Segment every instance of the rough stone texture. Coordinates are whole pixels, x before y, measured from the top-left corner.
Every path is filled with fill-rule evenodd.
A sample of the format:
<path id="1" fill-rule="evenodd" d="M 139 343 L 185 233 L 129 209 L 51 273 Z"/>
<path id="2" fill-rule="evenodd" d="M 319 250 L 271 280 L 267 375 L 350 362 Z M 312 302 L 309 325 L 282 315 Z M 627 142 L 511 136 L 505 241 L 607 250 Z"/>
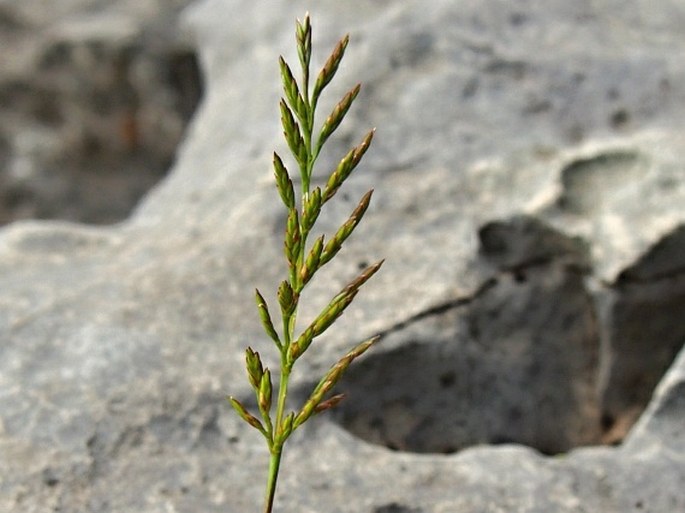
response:
<path id="1" fill-rule="evenodd" d="M 349 54 L 331 91 L 340 94 L 357 79 L 366 84 L 356 106 L 323 160 L 324 168 L 373 124 L 379 134 L 364 166 L 346 187 L 344 199 L 322 216 L 322 228 L 333 230 L 369 186 L 377 190 L 366 220 L 340 257 L 312 285 L 305 320 L 366 261 L 387 256 L 387 262 L 329 338 L 313 346 L 294 377 L 293 390 L 300 397 L 345 348 L 365 336 L 380 331 L 385 339 L 341 384 L 352 395 L 339 411 L 302 428 L 287 449 L 277 506 L 281 512 L 456 513 L 638 512 L 667 513 L 685 510 L 685 352 L 685 272 L 685 141 L 680 128 L 685 117 L 684 14 L 680 0 L 581 2 L 531 0 L 526 2 L 460 1 L 393 0 L 296 2 L 205 0 L 184 11 L 185 26 L 195 36 L 207 91 L 169 177 L 149 195 L 128 221 L 114 227 L 96 228 L 60 222 L 20 222 L 0 231 L 0 512 L 242 512 L 260 510 L 267 454 L 260 436 L 234 416 L 223 400 L 226 391 L 250 401 L 241 353 L 247 342 L 266 355 L 270 350 L 252 306 L 252 287 L 271 292 L 284 271 L 280 237 L 284 221 L 268 166 L 272 148 L 284 149 L 278 124 L 278 52 L 293 60 L 292 20 L 311 9 L 318 62 L 344 31 L 351 31 Z"/>
<path id="2" fill-rule="evenodd" d="M 14 0 L 0 3 L 0 39 L 3 50 L 0 60 L 0 224 L 23 218 L 62 219 L 92 223 L 110 223 L 123 220 L 146 191 L 163 176 L 170 165 L 184 129 L 198 102 L 201 91 L 197 62 L 193 49 L 179 34 L 176 21 L 177 13 L 190 0 L 132 2 L 128 1 L 66 1 Z"/>

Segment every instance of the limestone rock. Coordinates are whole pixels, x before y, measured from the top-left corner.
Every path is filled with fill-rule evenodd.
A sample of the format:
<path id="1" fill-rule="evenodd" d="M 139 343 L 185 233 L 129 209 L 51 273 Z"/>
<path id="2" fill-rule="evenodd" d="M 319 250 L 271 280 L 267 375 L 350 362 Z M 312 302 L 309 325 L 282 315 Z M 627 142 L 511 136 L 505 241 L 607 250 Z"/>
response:
<path id="1" fill-rule="evenodd" d="M 0 230 L 0 512 L 247 512 L 261 509 L 267 455 L 260 436 L 234 415 L 223 399 L 227 392 L 251 402 L 242 353 L 248 343 L 265 355 L 271 350 L 254 310 L 252 292 L 256 285 L 272 303 L 284 269 L 281 235 L 284 221 L 269 167 L 272 149 L 285 150 L 278 121 L 279 76 L 277 54 L 294 60 L 293 20 L 311 10 L 318 63 L 344 32 L 352 33 L 348 56 L 322 108 L 360 79 L 365 87 L 321 163 L 325 170 L 370 126 L 379 127 L 374 146 L 333 207 L 321 215 L 322 230 L 333 231 L 370 186 L 376 190 L 370 211 L 339 257 L 312 283 L 303 317 L 308 318 L 364 264 L 384 256 L 388 260 L 326 340 L 313 345 L 293 377 L 292 390 L 299 400 L 340 353 L 361 338 L 380 331 L 384 340 L 340 384 L 351 395 L 339 410 L 302 427 L 286 450 L 276 506 L 281 512 L 456 513 L 640 512 L 669 513 L 685 509 L 683 444 L 684 316 L 685 139 L 679 129 L 685 116 L 684 18 L 679 0 L 588 3 L 553 0 L 503 3 L 492 0 L 437 1 L 401 0 L 345 2 L 202 0 L 183 12 L 183 26 L 195 37 L 207 91 L 168 176 L 123 224 L 105 227 L 30 220 L 11 224 Z M 71 33 L 84 34 L 95 26 L 80 23 L 105 3 L 76 0 L 53 6 Z M 122 18 L 136 18 L 140 2 L 120 2 L 117 17 L 101 30 L 113 38 L 128 37 Z M 10 30 L 34 22 L 31 12 L 3 9 L 0 24 Z"/>
<path id="2" fill-rule="evenodd" d="M 201 87 L 194 50 L 179 34 L 176 21 L 177 13 L 189 0 L 166 2 L 147 0 L 143 2 L 48 2 L 24 0 L 7 2 L 0 7 L 0 23 L 3 52 L 0 58 L 0 224 L 24 218 L 61 219 L 94 223 L 110 223 L 124 219 L 138 200 L 166 171 L 172 162 L 175 149 L 199 99 Z"/>

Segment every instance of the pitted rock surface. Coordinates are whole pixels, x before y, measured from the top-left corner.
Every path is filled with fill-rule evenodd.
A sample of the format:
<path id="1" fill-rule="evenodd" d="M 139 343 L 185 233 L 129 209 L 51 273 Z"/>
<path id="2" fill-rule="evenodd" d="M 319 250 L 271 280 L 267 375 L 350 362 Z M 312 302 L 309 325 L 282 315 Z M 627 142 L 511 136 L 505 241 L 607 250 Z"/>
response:
<path id="1" fill-rule="evenodd" d="M 384 338 L 349 374 L 340 386 L 350 394 L 339 410 L 302 427 L 286 448 L 276 507 L 281 512 L 456 513 L 640 512 L 669 513 L 685 510 L 685 316 L 685 174 L 685 101 L 685 13 L 679 0 L 588 3 L 553 0 L 504 3 L 493 0 L 438 1 L 400 0 L 345 2 L 201 0 L 182 12 L 181 22 L 200 59 L 206 92 L 169 174 L 122 224 L 101 228 L 64 222 L 21 221 L 0 230 L 0 511 L 101 513 L 128 512 L 242 512 L 260 510 L 268 455 L 261 436 L 235 416 L 223 398 L 229 393 L 251 401 L 243 363 L 245 345 L 272 354 L 252 303 L 254 286 L 275 303 L 274 287 L 286 270 L 282 255 L 283 216 L 270 169 L 271 151 L 287 152 L 278 121 L 279 53 L 294 62 L 293 21 L 309 9 L 314 25 L 315 61 L 320 64 L 339 37 L 350 31 L 348 55 L 321 108 L 325 110 L 359 79 L 364 89 L 321 162 L 324 171 L 371 126 L 379 127 L 374 145 L 334 206 L 321 215 L 321 229 L 334 230 L 369 187 L 377 191 L 365 219 L 339 256 L 312 283 L 301 317 L 308 319 L 365 263 L 384 257 L 388 260 L 327 338 L 313 345 L 293 375 L 292 391 L 300 400 L 347 346 L 377 332 Z M 0 3 L 2 37 L 32 21 L 32 11 Z M 54 3 L 66 23 L 101 11 L 104 1 Z M 122 16 L 141 16 L 143 2 L 116 3 Z"/>
<path id="2" fill-rule="evenodd" d="M 164 175 L 173 161 L 175 150 L 200 97 L 202 86 L 195 52 L 178 29 L 178 13 L 190 0 L 100 1 L 61 0 L 57 2 L 44 2 L 40 0 L 11 0 L 0 4 L 0 39 L 3 50 L 0 60 L 0 224 L 26 218 L 57 219 L 107 225 L 125 219 L 143 194 Z"/>

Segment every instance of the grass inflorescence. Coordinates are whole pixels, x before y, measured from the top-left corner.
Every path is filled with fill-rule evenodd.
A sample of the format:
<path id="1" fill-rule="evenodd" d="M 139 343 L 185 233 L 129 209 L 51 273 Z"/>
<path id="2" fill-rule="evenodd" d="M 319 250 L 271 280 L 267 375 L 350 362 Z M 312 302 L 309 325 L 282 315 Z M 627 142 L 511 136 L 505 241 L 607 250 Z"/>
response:
<path id="1" fill-rule="evenodd" d="M 273 153 L 273 166 L 278 193 L 287 211 L 284 245 L 284 252 L 288 268 L 288 275 L 277 288 L 277 300 L 280 312 L 280 331 L 276 327 L 269 306 L 259 290 L 254 293 L 262 326 L 280 354 L 279 382 L 275 399 L 271 372 L 263 363 L 259 353 L 248 347 L 246 351 L 246 367 L 249 381 L 256 395 L 258 414 L 253 414 L 235 397 L 228 398 L 239 416 L 265 436 L 270 456 L 264 512 L 272 512 L 281 458 L 285 442 L 296 429 L 316 414 L 336 406 L 343 398 L 343 394 L 329 395 L 352 361 L 371 347 L 378 337 L 374 337 L 357 345 L 331 367 L 298 410 L 287 412 L 288 383 L 294 365 L 316 338 L 323 334 L 350 305 L 363 284 L 379 270 L 383 261 L 370 265 L 333 297 L 328 304 L 301 333 L 296 334 L 296 321 L 302 293 L 315 274 L 335 257 L 367 211 L 373 191 L 366 192 L 348 218 L 328 240 L 321 234 L 312 243 L 308 240 L 323 206 L 334 197 L 344 182 L 358 165 L 371 143 L 375 130 L 369 131 L 356 146 L 343 156 L 328 178 L 324 187 L 310 187 L 315 163 L 325 143 L 338 127 L 358 95 L 361 87 L 358 83 L 342 97 L 316 132 L 315 115 L 320 96 L 337 71 L 349 41 L 349 36 L 343 37 L 337 44 L 312 84 L 310 69 L 312 50 L 312 30 L 309 14 L 296 22 L 296 38 L 301 74 L 299 82 L 282 56 L 279 60 L 284 96 L 280 102 L 281 121 L 286 142 L 299 169 L 301 192 L 297 196 L 290 173 L 279 154 Z"/>

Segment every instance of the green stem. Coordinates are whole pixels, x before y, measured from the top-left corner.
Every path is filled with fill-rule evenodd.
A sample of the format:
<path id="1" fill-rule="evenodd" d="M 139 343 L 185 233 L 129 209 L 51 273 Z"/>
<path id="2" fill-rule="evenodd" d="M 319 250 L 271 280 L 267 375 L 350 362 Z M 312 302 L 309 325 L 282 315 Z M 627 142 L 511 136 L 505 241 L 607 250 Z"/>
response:
<path id="1" fill-rule="evenodd" d="M 282 351 L 281 373 L 279 387 L 279 391 L 275 423 L 275 429 L 273 430 L 272 441 L 269 448 L 271 454 L 268 475 L 264 513 L 268 513 L 272 512 L 281 459 L 282 448 L 286 438 L 281 439 L 279 435 L 283 421 L 286 402 L 290 368 L 287 362 L 287 351 Z"/>
<path id="2" fill-rule="evenodd" d="M 288 386 L 290 371 L 290 366 L 287 362 L 287 353 L 285 350 L 282 355 L 281 372 L 279 387 L 279 391 L 276 414 L 276 433 L 278 434 L 281 428 L 285 410 Z M 280 447 L 284 440 L 278 440 L 274 436 L 274 446 L 272 450 L 278 449 L 280 452 Z"/>
<path id="3" fill-rule="evenodd" d="M 272 452 L 271 454 L 268 477 L 267 484 L 266 499 L 264 513 L 271 513 L 273 509 L 273 505 L 275 494 L 279 470 L 282 451 L 282 447 L 279 447 L 277 452 Z"/>

